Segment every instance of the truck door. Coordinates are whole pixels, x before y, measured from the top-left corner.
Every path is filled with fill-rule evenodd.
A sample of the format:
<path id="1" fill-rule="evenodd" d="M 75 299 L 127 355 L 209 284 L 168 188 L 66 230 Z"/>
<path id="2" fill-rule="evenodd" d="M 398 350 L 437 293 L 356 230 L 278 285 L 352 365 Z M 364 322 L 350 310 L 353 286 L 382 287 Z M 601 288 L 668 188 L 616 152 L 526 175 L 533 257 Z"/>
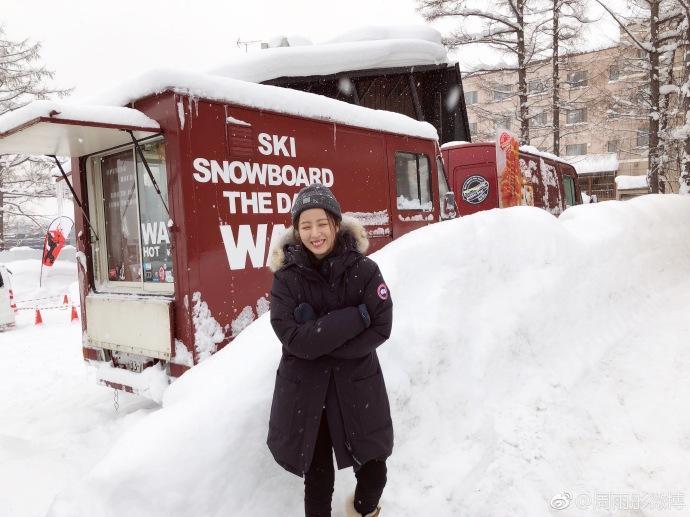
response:
<path id="1" fill-rule="evenodd" d="M 495 163 L 483 163 L 472 165 L 463 165 L 455 167 L 452 175 L 453 189 L 456 194 L 459 215 L 463 216 L 498 207 Z"/>
<path id="2" fill-rule="evenodd" d="M 437 175 L 435 153 L 430 141 L 416 141 L 409 138 L 397 137 L 390 137 L 387 142 L 388 167 L 391 184 L 389 204 L 391 208 L 391 231 L 394 239 L 405 233 L 439 220 L 440 206 L 438 184 L 436 180 Z"/>

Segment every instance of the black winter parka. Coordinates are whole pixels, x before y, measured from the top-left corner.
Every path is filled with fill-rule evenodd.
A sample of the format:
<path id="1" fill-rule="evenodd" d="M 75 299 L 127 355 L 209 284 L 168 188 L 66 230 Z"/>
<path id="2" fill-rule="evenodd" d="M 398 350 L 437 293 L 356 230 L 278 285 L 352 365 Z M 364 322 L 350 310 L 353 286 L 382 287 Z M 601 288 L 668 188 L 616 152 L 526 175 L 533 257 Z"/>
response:
<path id="1" fill-rule="evenodd" d="M 336 241 L 334 251 L 320 263 L 315 263 L 304 246 L 295 242 L 291 227 L 272 252 L 271 265 L 274 277 L 271 293 L 271 324 L 282 345 L 282 355 L 277 372 L 269 423 L 267 443 L 276 461 L 288 471 L 302 477 L 311 464 L 321 415 L 325 411 L 339 469 L 352 466 L 356 469 L 371 459 L 386 459 L 393 451 L 393 431 L 389 402 L 376 348 L 388 339 L 391 333 L 393 304 L 387 287 L 376 263 L 363 255 L 368 247 L 367 231 L 355 220 L 344 216 Z M 318 319 L 300 324 L 296 322 L 293 313 L 296 307 L 303 302 L 311 304 Z M 372 324 L 367 329 L 357 307 L 362 303 L 366 304 Z"/>

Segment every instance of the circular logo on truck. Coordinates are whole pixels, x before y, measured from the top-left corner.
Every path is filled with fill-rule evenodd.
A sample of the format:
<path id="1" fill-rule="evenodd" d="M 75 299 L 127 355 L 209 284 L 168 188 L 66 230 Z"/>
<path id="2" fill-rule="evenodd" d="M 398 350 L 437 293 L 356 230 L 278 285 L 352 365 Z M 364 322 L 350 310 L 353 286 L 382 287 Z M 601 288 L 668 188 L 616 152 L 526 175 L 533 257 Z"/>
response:
<path id="1" fill-rule="evenodd" d="M 462 196 L 463 200 L 471 204 L 478 204 L 482 202 L 487 198 L 489 191 L 489 183 L 487 179 L 479 175 L 474 175 L 467 178 L 464 182 L 462 188 Z"/>

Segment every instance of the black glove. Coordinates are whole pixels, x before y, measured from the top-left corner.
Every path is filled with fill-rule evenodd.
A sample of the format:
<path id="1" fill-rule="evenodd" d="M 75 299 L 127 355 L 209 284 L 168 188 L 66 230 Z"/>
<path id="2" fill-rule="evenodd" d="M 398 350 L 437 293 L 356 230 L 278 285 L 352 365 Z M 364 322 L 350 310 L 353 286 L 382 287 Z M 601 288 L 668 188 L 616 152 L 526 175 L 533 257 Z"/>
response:
<path id="1" fill-rule="evenodd" d="M 303 302 L 296 307 L 293 312 L 294 319 L 298 324 L 302 324 L 308 321 L 316 320 L 317 318 L 313 308 L 310 304 Z"/>
<path id="2" fill-rule="evenodd" d="M 371 325 L 371 319 L 366 305 L 364 304 L 360 304 L 357 308 L 364 323 L 366 329 L 367 328 Z"/>

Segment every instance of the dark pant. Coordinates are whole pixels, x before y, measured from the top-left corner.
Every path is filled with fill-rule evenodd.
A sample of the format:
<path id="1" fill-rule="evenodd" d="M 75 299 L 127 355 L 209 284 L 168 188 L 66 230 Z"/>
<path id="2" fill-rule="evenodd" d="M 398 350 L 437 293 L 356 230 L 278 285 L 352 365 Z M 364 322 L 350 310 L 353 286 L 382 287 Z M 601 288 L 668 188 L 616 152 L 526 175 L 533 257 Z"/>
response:
<path id="1" fill-rule="evenodd" d="M 331 505 L 335 476 L 333 460 L 332 444 L 325 411 L 322 416 L 315 446 L 314 456 L 309 470 L 305 475 L 305 517 L 331 517 Z M 354 507 L 360 514 L 365 515 L 375 510 L 377 506 L 386 483 L 387 470 L 385 461 L 373 460 L 364 464 L 355 473 L 357 480 L 355 495 Z"/>

